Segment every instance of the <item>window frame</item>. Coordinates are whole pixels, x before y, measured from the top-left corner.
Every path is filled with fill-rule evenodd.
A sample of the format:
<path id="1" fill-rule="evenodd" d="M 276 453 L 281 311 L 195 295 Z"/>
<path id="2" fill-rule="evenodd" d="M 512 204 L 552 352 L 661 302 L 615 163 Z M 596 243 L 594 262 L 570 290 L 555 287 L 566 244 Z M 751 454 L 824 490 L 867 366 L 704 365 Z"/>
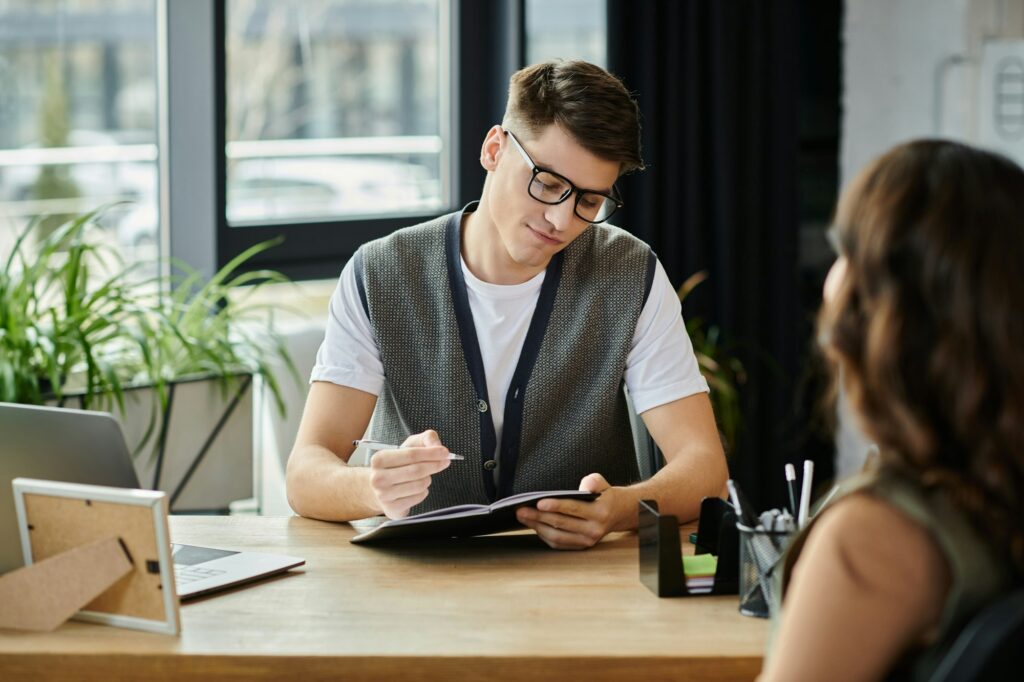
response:
<path id="1" fill-rule="evenodd" d="M 478 162 L 478 151 L 488 127 L 501 121 L 509 76 L 522 66 L 525 53 L 525 0 L 440 0 L 441 11 L 448 14 L 448 31 L 442 24 L 441 39 L 449 42 L 447 126 L 449 151 L 448 178 L 442 178 L 442 186 L 449 186 L 450 204 L 436 213 L 302 222 L 279 221 L 234 227 L 228 225 L 226 209 L 227 167 L 226 144 L 226 0 L 215 0 L 213 9 L 214 156 L 215 265 L 219 268 L 253 245 L 284 234 L 284 243 L 254 256 L 241 269 L 246 270 L 271 268 L 297 280 L 334 278 L 361 244 L 458 208 L 479 197 L 485 175 Z M 441 163 L 443 174 L 447 164 Z"/>

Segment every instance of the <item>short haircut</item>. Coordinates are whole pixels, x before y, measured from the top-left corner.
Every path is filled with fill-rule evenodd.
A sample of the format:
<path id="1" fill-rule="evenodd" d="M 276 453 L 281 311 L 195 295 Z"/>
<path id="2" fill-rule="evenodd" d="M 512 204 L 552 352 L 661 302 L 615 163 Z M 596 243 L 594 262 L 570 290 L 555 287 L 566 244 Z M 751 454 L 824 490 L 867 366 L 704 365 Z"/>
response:
<path id="1" fill-rule="evenodd" d="M 557 124 L 583 147 L 599 158 L 620 163 L 620 175 L 644 168 L 641 153 L 639 111 L 637 104 L 620 80 L 601 67 L 584 61 L 552 60 L 529 66 L 513 74 L 510 81 L 508 98 L 502 126 L 527 139 L 536 138 L 548 125 Z"/>

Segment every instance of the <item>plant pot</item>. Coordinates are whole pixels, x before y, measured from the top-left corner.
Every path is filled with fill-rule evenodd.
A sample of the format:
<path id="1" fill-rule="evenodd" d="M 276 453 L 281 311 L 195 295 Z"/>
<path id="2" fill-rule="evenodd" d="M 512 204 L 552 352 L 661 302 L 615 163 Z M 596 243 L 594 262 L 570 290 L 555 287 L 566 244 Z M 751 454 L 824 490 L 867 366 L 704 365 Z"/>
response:
<path id="1" fill-rule="evenodd" d="M 125 388 L 125 414 L 116 406 L 108 409 L 121 424 L 142 487 L 167 491 L 171 513 L 227 513 L 232 502 L 254 497 L 253 375 L 232 376 L 226 394 L 218 377 L 201 377 L 173 381 L 168 384 L 168 406 L 161 412 L 157 391 L 151 386 Z M 81 408 L 83 396 L 71 394 L 60 405 L 64 407 Z M 143 445 L 144 436 L 151 427 L 153 432 Z"/>

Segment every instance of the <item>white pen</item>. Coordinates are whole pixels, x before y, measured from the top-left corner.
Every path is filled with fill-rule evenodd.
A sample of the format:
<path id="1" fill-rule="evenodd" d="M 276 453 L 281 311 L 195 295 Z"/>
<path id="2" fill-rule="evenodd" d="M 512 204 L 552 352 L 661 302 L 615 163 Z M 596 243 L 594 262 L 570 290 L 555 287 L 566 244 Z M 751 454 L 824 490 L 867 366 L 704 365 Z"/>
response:
<path id="1" fill-rule="evenodd" d="M 795 467 L 790 463 L 786 463 L 784 468 L 790 502 L 790 509 L 791 513 L 796 514 L 798 513 L 798 507 L 795 495 L 795 484 L 796 476 Z"/>
<path id="2" fill-rule="evenodd" d="M 374 452 L 381 450 L 401 449 L 403 446 L 380 442 L 379 441 L 364 439 L 362 440 L 353 440 L 352 442 L 353 446 L 363 446 Z M 450 460 L 464 460 L 465 458 L 461 455 L 453 453 L 449 453 L 448 458 Z"/>
<path id="3" fill-rule="evenodd" d="M 808 517 L 814 469 L 814 463 L 810 460 L 805 460 L 799 507 L 798 521 L 798 529 L 803 529 L 808 521 Z"/>

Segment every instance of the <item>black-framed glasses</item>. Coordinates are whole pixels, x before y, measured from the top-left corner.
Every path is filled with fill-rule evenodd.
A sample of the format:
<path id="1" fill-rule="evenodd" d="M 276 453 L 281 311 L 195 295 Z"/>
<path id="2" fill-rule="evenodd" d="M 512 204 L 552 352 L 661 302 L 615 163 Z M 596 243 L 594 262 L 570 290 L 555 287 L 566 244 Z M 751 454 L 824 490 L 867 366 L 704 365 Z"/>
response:
<path id="1" fill-rule="evenodd" d="M 575 193 L 574 215 L 589 223 L 600 223 L 606 221 L 619 209 L 624 205 L 614 184 L 610 194 L 577 188 L 570 180 L 557 173 L 538 166 L 514 135 L 506 129 L 505 133 L 530 167 L 532 175 L 527 188 L 528 194 L 534 199 L 544 204 L 555 205 L 562 203 Z"/>

